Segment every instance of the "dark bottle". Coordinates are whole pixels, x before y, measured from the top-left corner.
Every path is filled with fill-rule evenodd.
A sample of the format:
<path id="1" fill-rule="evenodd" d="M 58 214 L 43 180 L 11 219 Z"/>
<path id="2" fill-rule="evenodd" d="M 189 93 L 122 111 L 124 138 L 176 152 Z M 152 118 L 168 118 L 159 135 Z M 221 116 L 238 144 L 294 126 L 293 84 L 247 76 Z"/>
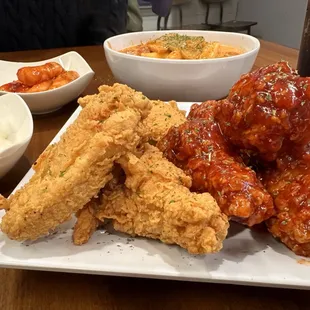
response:
<path id="1" fill-rule="evenodd" d="M 306 15 L 305 20 L 300 49 L 298 63 L 297 68 L 300 75 L 305 77 L 306 76 L 310 77 L 310 0 L 308 0 Z"/>

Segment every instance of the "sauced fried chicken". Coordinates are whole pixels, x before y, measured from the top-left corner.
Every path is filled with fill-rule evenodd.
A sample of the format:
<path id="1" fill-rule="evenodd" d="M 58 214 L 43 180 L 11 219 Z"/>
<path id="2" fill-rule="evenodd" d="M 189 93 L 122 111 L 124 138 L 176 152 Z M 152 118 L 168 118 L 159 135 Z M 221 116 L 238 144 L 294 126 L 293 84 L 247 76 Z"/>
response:
<path id="1" fill-rule="evenodd" d="M 292 155 L 286 154 L 278 158 L 276 165 L 272 168 L 267 169 L 266 171 L 262 172 L 263 176 L 264 184 L 274 199 L 276 210 L 276 216 L 271 218 L 267 223 L 268 228 L 271 233 L 285 244 L 294 252 L 299 255 L 310 256 L 310 163 L 309 156 L 305 153 L 299 153 L 300 149 L 292 148 Z"/>
<path id="2" fill-rule="evenodd" d="M 206 102 L 203 117 L 203 119 L 196 119 L 190 120 L 178 127 L 171 128 L 167 135 L 158 144 L 159 149 L 163 151 L 165 156 L 173 163 L 182 169 L 193 178 L 192 190 L 202 192 L 210 192 L 216 200 L 224 213 L 233 219 L 244 224 L 251 226 L 261 222 L 269 218 L 274 212 L 272 199 L 258 179 L 254 171 L 244 165 L 241 158 L 231 149 L 222 134 L 218 125 L 214 120 L 214 114 L 217 107 L 217 102 Z M 194 112 L 198 105 L 193 105 L 193 112 L 189 113 L 189 118 L 194 117 Z"/>
<path id="3" fill-rule="evenodd" d="M 221 108 L 216 116 L 223 133 L 234 145 L 252 152 L 264 160 L 271 161 L 275 160 L 285 146 L 290 143 L 301 144 L 309 143 L 310 137 L 310 78 L 305 78 L 298 76 L 296 71 L 291 69 L 286 62 L 280 62 L 276 64 L 261 68 L 243 76 L 232 88 L 227 99 L 221 103 Z"/>

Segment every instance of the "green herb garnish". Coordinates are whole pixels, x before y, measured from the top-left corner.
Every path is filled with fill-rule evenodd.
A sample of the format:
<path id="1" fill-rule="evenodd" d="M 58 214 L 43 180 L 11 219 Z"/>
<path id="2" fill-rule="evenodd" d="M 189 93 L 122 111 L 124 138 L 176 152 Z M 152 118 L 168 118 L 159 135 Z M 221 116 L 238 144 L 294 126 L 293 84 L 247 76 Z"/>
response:
<path id="1" fill-rule="evenodd" d="M 59 176 L 59 177 L 63 177 L 66 172 L 66 170 L 62 171 L 60 171 Z"/>

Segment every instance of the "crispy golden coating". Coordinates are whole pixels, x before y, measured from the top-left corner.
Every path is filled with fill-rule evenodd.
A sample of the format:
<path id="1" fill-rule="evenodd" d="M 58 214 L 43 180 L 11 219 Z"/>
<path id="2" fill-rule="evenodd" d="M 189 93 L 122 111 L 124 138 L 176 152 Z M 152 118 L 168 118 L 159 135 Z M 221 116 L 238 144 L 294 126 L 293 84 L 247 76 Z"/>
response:
<path id="1" fill-rule="evenodd" d="M 151 101 L 152 107 L 150 112 L 143 122 L 146 129 L 145 134 L 147 140 L 153 141 L 157 142 L 165 135 L 172 126 L 178 126 L 186 121 L 185 112 L 178 109 L 177 103 L 175 101 L 171 101 L 167 103 L 157 100 Z M 78 102 L 81 107 L 85 107 L 91 99 L 92 95 L 79 99 Z M 105 91 L 110 91 L 105 85 Z"/>
<path id="2" fill-rule="evenodd" d="M 157 148 L 146 145 L 146 150 L 140 159 L 130 153 L 119 161 L 127 176 L 125 185 L 120 185 L 116 190 L 103 193 L 101 208 L 97 215 L 102 221 L 106 218 L 113 219 L 114 229 L 133 235 L 138 235 L 160 240 L 165 243 L 172 244 L 177 244 L 195 254 L 211 253 L 219 251 L 222 247 L 222 243 L 226 236 L 229 224 L 227 218 L 220 210 L 212 196 L 206 193 L 202 194 L 190 193 L 191 180 L 182 171 L 166 160 Z"/>
<path id="3" fill-rule="evenodd" d="M 73 238 L 73 243 L 76 245 L 81 245 L 87 243 L 93 234 L 99 226 L 104 224 L 96 216 L 97 209 L 100 209 L 100 194 L 98 197 L 94 198 L 88 203 L 84 207 L 84 208 L 78 211 L 76 215 L 77 219 L 76 223 L 74 227 Z M 117 189 L 119 185 L 124 184 L 125 180 L 125 174 L 119 164 L 115 164 L 112 171 L 112 178 L 101 191 L 111 192 Z"/>
<path id="4" fill-rule="evenodd" d="M 78 99 L 79 105 L 84 108 L 87 104 L 97 102 L 95 103 L 100 104 L 104 107 L 108 98 L 109 110 L 120 111 L 130 108 L 137 110 L 141 115 L 142 119 L 146 118 L 149 114 L 152 107 L 152 105 L 148 98 L 147 98 L 140 92 L 138 92 L 125 85 L 116 83 L 113 86 L 103 85 L 98 88 L 99 93 L 94 95 L 89 95 Z"/>
<path id="5" fill-rule="evenodd" d="M 127 86 L 117 84 L 112 87 L 103 88 L 100 94 L 92 96 L 89 103 L 81 112 L 76 120 L 62 136 L 59 142 L 49 147 L 39 158 L 35 167 L 36 173 L 26 185 L 8 199 L 9 209 L 2 220 L 1 229 L 12 239 L 18 240 L 35 239 L 47 234 L 60 224 L 70 219 L 72 215 L 85 206 L 112 177 L 111 172 L 115 161 L 129 151 L 134 150 L 141 140 L 141 121 L 148 113 L 151 107 L 149 100 L 140 93 L 135 92 Z"/>
<path id="6" fill-rule="evenodd" d="M 151 111 L 148 116 L 143 122 L 147 130 L 149 140 L 157 142 L 163 137 L 165 136 L 169 129 L 173 126 L 178 126 L 186 121 L 185 113 L 179 110 L 175 101 L 170 101 L 168 104 L 158 100 L 159 101 L 152 101 L 152 107 Z"/>
<path id="7" fill-rule="evenodd" d="M 76 213 L 77 218 L 76 225 L 75 223 L 73 234 L 73 243 L 76 245 L 81 245 L 87 243 L 92 235 L 96 230 L 100 224 L 100 222 L 95 216 L 95 212 L 96 208 L 99 203 L 98 199 L 93 198 L 90 202 L 85 205 L 83 209 L 79 210 L 77 214 Z"/>

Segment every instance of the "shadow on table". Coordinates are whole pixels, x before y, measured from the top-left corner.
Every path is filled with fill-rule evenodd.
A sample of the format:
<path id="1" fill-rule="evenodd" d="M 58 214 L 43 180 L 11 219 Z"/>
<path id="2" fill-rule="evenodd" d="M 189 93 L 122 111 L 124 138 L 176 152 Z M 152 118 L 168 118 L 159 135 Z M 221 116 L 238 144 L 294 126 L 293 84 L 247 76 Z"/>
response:
<path id="1" fill-rule="evenodd" d="M 26 156 L 22 156 L 20 159 L 12 169 L 1 179 L 0 180 L 0 188 L 1 192 L 0 193 L 6 197 L 11 193 L 11 190 L 15 188 L 21 180 L 31 167 L 31 163 L 29 161 Z"/>

